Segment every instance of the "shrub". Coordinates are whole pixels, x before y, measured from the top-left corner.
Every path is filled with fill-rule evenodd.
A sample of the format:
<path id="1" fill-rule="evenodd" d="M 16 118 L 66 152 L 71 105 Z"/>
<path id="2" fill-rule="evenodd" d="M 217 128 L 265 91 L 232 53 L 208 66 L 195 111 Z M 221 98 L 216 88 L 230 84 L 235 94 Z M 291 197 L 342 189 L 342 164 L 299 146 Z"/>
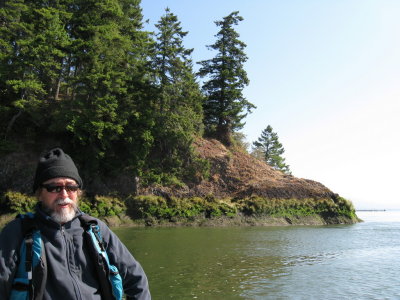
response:
<path id="1" fill-rule="evenodd" d="M 334 200 L 329 198 L 323 199 L 269 199 L 258 197 L 251 197 L 249 198 L 236 200 L 236 202 L 240 211 L 247 215 L 260 215 L 283 216 L 283 217 L 290 216 L 306 216 L 316 214 L 343 215 L 351 218 L 355 217 L 355 211 L 351 202 L 340 197 Z"/>
<path id="2" fill-rule="evenodd" d="M 33 212 L 35 208 L 37 201 L 36 197 L 32 196 L 30 196 L 18 192 L 8 191 L 3 196 L 1 200 L 1 205 L 4 209 L 6 211 L 13 213 L 20 213 L 20 214 L 28 212 Z"/>
<path id="3" fill-rule="evenodd" d="M 184 217 L 193 218 L 201 215 L 205 213 L 204 200 L 198 197 L 194 197 L 189 199 L 184 199 L 179 202 L 179 206 L 180 216 Z"/>
<path id="4" fill-rule="evenodd" d="M 177 218 L 193 218 L 197 216 L 213 217 L 224 216 L 233 216 L 237 214 L 237 210 L 235 206 L 222 201 L 211 198 L 204 199 L 196 197 L 182 199 L 176 198 L 172 198 L 167 201 L 163 198 L 158 196 L 130 196 L 126 201 L 128 214 L 133 217 L 146 219 L 151 217 L 160 220 L 174 220 Z"/>
<path id="5" fill-rule="evenodd" d="M 185 185 L 178 177 L 173 174 L 160 172 L 159 174 L 156 170 L 151 170 L 149 171 L 143 172 L 141 176 L 140 175 L 141 184 L 144 186 L 149 186 L 153 184 L 155 184 L 163 186 L 173 187 L 177 187 L 177 188 L 185 186 Z"/>
<path id="6" fill-rule="evenodd" d="M 103 217 L 119 215 L 127 210 L 124 202 L 119 199 L 115 197 L 100 196 L 96 196 L 93 198 L 82 197 L 80 201 L 80 209 L 84 212 L 89 214 L 95 217 Z"/>
<path id="7" fill-rule="evenodd" d="M 168 213 L 172 213 L 166 211 L 167 206 L 164 198 L 157 196 L 129 196 L 125 201 L 127 208 L 127 213 L 131 216 L 135 218 L 146 218 L 152 216 L 158 218 L 160 218 Z"/>
<path id="8" fill-rule="evenodd" d="M 216 200 L 212 202 L 208 201 L 205 202 L 205 216 L 211 218 L 209 217 L 214 217 L 227 216 L 232 217 L 236 215 L 237 214 L 237 210 L 235 205 L 230 205 L 225 202 Z"/>
<path id="9" fill-rule="evenodd" d="M 194 157 L 188 167 L 184 169 L 183 173 L 184 179 L 185 177 L 188 181 L 196 183 L 200 183 L 202 180 L 207 179 L 210 177 L 210 167 L 211 169 L 210 163 L 208 160 L 200 158 L 201 157 Z"/>
<path id="10" fill-rule="evenodd" d="M 343 215 L 352 218 L 356 218 L 356 214 L 355 209 L 352 202 L 344 198 L 340 197 L 339 196 L 336 200 L 336 203 L 338 208 L 337 210 L 340 215 Z"/>

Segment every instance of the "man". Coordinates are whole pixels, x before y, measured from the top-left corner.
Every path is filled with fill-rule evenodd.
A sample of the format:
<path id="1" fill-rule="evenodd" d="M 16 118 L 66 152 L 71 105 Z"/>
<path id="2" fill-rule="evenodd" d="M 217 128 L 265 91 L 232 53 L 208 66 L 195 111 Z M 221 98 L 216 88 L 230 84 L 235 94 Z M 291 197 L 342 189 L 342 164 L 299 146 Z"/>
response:
<path id="1" fill-rule="evenodd" d="M 59 148 L 54 148 L 41 157 L 37 166 L 33 189 L 38 199 L 38 203 L 34 219 L 40 232 L 44 245 L 47 264 L 47 276 L 42 300 L 83 299 L 107 299 L 102 293 L 94 260 L 89 250 L 81 220 L 83 214 L 78 207 L 78 198 L 81 192 L 82 180 L 72 159 Z M 123 281 L 123 289 L 127 299 L 151 299 L 147 279 L 141 266 L 133 257 L 115 234 L 102 221 L 95 219 L 98 223 L 108 257 L 111 264 L 116 266 Z M 19 252 L 20 246 L 23 239 L 21 224 L 21 219 L 15 219 L 4 228 L 0 236 L 0 299 L 9 299 L 13 285 L 13 281 L 20 261 Z"/>

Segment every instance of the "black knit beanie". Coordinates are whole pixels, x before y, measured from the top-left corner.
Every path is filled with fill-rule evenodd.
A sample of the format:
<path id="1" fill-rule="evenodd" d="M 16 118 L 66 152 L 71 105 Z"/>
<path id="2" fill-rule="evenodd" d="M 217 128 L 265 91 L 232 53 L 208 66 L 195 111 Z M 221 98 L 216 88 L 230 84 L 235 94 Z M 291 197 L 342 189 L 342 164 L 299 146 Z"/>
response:
<path id="1" fill-rule="evenodd" d="M 36 171 L 33 187 L 34 193 L 42 183 L 52 178 L 65 177 L 70 178 L 75 180 L 80 187 L 82 187 L 82 180 L 75 165 L 73 161 L 69 155 L 64 153 L 62 149 L 58 148 L 54 148 L 43 155 L 39 159 Z"/>

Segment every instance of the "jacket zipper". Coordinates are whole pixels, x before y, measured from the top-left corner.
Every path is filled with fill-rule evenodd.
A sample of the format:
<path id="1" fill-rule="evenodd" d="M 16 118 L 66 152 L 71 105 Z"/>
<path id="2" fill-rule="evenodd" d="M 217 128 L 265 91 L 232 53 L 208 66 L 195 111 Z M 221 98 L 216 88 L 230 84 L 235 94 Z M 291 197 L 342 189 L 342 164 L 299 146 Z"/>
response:
<path id="1" fill-rule="evenodd" d="M 65 231 L 64 225 L 61 225 L 61 233 L 63 237 L 65 243 L 66 255 L 66 260 L 70 276 L 76 292 L 77 299 L 82 299 L 82 297 L 80 293 L 80 291 L 76 278 L 71 270 L 71 265 L 69 257 L 69 243 L 66 236 Z"/>

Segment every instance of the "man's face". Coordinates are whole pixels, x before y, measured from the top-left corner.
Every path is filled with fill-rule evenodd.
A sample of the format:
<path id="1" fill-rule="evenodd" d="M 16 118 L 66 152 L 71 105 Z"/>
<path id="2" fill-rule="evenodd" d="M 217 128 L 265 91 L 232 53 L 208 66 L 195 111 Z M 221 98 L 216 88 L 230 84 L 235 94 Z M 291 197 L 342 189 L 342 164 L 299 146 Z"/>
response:
<path id="1" fill-rule="evenodd" d="M 73 219 L 76 213 L 78 202 L 78 195 L 77 184 L 75 180 L 68 178 L 54 178 L 46 181 L 42 184 L 41 190 L 39 196 L 39 201 L 41 201 L 43 210 L 51 216 L 57 223 L 63 224 Z"/>

